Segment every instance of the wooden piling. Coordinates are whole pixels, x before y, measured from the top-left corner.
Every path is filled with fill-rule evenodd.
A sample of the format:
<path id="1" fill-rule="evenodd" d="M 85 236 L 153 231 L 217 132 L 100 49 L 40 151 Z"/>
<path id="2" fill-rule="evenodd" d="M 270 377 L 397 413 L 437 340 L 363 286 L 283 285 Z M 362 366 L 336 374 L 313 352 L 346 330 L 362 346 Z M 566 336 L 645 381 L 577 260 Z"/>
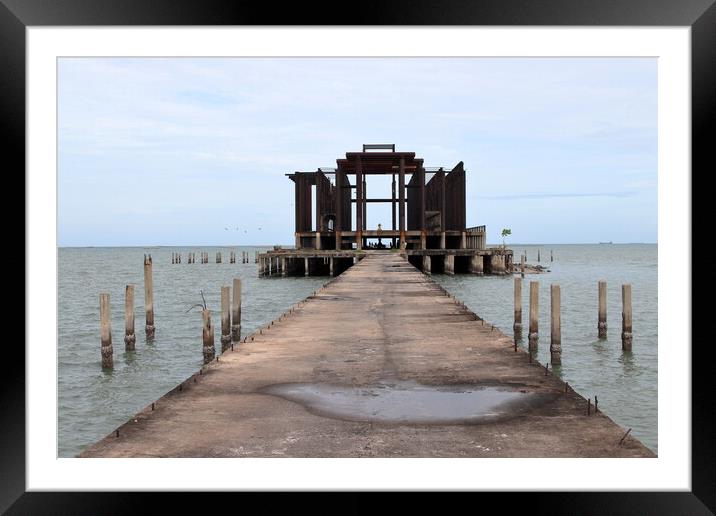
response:
<path id="1" fill-rule="evenodd" d="M 214 263 L 222 263 L 222 257 L 221 252 L 217 252 L 216 255 L 216 262 Z"/>
<path id="2" fill-rule="evenodd" d="M 516 337 L 521 336 L 522 330 L 522 297 L 521 290 L 522 282 L 521 278 L 514 278 L 514 317 L 513 332 Z"/>
<path id="3" fill-rule="evenodd" d="M 124 339 L 125 345 L 125 351 L 134 351 L 135 349 L 136 338 L 135 331 L 134 304 L 134 285 L 126 285 L 125 292 L 125 335 Z"/>
<path id="4" fill-rule="evenodd" d="M 101 351 L 101 362 L 102 368 L 109 369 L 113 367 L 113 351 L 111 335 L 110 299 L 109 293 L 100 293 L 100 329 Z"/>
<path id="5" fill-rule="evenodd" d="M 625 351 L 632 351 L 632 342 L 633 338 L 632 331 L 632 295 L 631 284 L 622 284 L 622 349 Z"/>
<path id="6" fill-rule="evenodd" d="M 533 350 L 537 348 L 538 336 L 538 317 L 539 311 L 538 307 L 539 287 L 539 283 L 533 280 L 530 284 L 530 311 L 529 332 L 528 336 L 529 344 L 529 349 Z"/>
<path id="7" fill-rule="evenodd" d="M 540 254 L 540 250 L 538 250 L 537 253 L 537 262 L 539 263 L 541 260 Z"/>
<path id="8" fill-rule="evenodd" d="M 202 310 L 203 330 L 202 334 L 203 338 L 203 351 L 204 365 L 212 361 L 215 355 L 214 340 L 214 329 L 211 320 L 211 312 L 207 309 Z"/>
<path id="9" fill-rule="evenodd" d="M 231 341 L 238 344 L 241 336 L 241 291 L 242 287 L 240 278 L 233 278 L 233 300 L 232 307 L 231 330 Z"/>
<path id="10" fill-rule="evenodd" d="M 526 255 L 521 255 L 521 261 L 520 265 L 521 277 L 524 278 L 525 272 L 525 267 Z"/>
<path id="11" fill-rule="evenodd" d="M 171 254 L 171 263 L 174 264 L 175 264 L 175 254 L 173 251 Z"/>
<path id="12" fill-rule="evenodd" d="M 309 260 L 308 258 L 304 258 L 304 274 L 305 276 L 309 276 Z"/>
<path id="13" fill-rule="evenodd" d="M 550 250 L 550 262 L 553 262 L 553 252 L 554 251 Z"/>
<path id="14" fill-rule="evenodd" d="M 598 338 L 603 339 L 607 337 L 607 303 L 606 299 L 607 287 L 606 281 L 598 281 Z"/>
<path id="15" fill-rule="evenodd" d="M 231 310 L 230 301 L 230 287 L 226 286 L 221 286 L 221 335 L 220 339 L 221 345 L 221 353 L 225 352 L 230 347 L 231 341 L 231 329 L 230 308 Z"/>
<path id="16" fill-rule="evenodd" d="M 557 365 L 561 364 L 561 293 L 559 285 L 552 284 L 550 288 L 551 292 L 551 343 L 550 345 L 551 361 L 552 365 Z"/>
<path id="17" fill-rule="evenodd" d="M 145 307 L 145 331 L 147 340 L 153 339 L 155 335 L 153 299 L 152 259 L 151 254 L 150 254 L 144 256 L 144 285 Z"/>

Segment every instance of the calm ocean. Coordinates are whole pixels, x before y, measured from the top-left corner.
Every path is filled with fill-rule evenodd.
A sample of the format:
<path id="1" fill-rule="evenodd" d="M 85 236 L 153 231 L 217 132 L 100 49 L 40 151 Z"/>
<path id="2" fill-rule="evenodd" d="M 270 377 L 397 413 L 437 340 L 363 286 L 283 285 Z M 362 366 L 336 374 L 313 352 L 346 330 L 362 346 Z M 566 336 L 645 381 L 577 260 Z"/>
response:
<path id="1" fill-rule="evenodd" d="M 214 314 L 217 348 L 219 344 L 220 286 L 229 285 L 234 277 L 242 278 L 242 335 L 246 335 L 280 315 L 288 307 L 307 296 L 329 279 L 325 277 L 293 278 L 258 278 L 253 256 L 258 247 L 137 247 L 129 248 L 59 248 L 58 311 L 58 456 L 70 457 L 101 438 L 196 371 L 202 365 L 201 314 L 195 309 L 187 314 L 189 307 L 201 302 L 201 290 Z M 554 370 L 584 397 L 598 397 L 600 409 L 657 452 L 657 244 L 602 245 L 553 245 L 531 246 L 510 245 L 517 257 L 526 250 L 529 263 L 536 263 L 538 248 L 541 253 L 541 263 L 552 271 L 541 275 L 526 275 L 525 282 L 540 281 L 540 339 L 538 357 L 541 363 L 549 362 L 549 283 L 561 285 L 562 309 L 562 366 Z M 465 302 L 470 309 L 512 336 L 513 284 L 511 277 L 456 275 L 436 275 L 432 277 Z M 100 369 L 99 292 L 110 292 L 115 367 L 111 372 Z M 152 253 L 156 336 L 153 343 L 147 344 L 144 337 L 143 254 Z M 621 352 L 621 283 L 632 283 L 634 340 L 632 353 Z M 130 283 L 135 283 L 136 353 L 124 353 L 124 287 Z M 597 281 L 608 281 L 608 339 L 597 340 Z M 210 264 L 186 264 L 187 252 L 209 252 Z M 251 264 L 228 264 L 229 251 L 234 250 L 240 263 L 241 251 L 249 251 Z M 529 287 L 523 285 L 523 335 L 526 339 Z M 180 252 L 184 263 L 171 265 L 171 252 Z M 225 263 L 213 264 L 217 251 L 221 251 Z M 555 256 L 550 264 L 550 250 Z"/>

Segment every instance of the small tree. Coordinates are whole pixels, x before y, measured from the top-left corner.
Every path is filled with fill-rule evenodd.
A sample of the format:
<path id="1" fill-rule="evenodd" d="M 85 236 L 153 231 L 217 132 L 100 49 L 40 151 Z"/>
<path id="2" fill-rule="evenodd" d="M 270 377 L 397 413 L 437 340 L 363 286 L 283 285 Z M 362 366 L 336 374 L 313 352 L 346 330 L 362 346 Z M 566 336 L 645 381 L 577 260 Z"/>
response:
<path id="1" fill-rule="evenodd" d="M 503 239 L 503 248 L 504 250 L 506 246 L 505 242 L 505 238 L 507 235 L 511 235 L 511 229 L 507 228 L 503 228 L 505 229 L 502 229 L 501 235 Z"/>

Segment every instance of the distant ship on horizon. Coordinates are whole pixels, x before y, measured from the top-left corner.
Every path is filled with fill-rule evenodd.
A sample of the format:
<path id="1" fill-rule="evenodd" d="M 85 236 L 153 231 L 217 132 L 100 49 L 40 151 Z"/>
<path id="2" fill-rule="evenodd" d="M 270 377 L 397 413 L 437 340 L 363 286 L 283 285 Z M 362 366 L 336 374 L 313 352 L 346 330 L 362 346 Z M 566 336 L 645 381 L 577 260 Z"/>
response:
<path id="1" fill-rule="evenodd" d="M 599 244 L 613 244 L 613 242 L 611 241 L 607 242 L 599 242 Z"/>

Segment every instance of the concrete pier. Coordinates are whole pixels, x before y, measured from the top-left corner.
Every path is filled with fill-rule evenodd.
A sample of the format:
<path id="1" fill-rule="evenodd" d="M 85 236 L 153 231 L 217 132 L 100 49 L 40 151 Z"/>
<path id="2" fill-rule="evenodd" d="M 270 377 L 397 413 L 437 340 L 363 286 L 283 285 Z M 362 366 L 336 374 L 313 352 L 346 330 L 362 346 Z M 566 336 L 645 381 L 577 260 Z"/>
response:
<path id="1" fill-rule="evenodd" d="M 483 322 L 397 253 L 372 253 L 361 260 L 275 322 L 258 330 L 245 342 L 204 367 L 200 373 L 154 402 L 145 399 L 146 406 L 115 432 L 84 450 L 80 457 L 654 457 L 653 453 L 629 435 L 619 444 L 626 431 L 601 411 L 586 416 L 586 400 L 533 360 L 530 364 L 526 351 L 519 347 L 516 353 L 511 338 Z M 548 401 L 506 418 L 487 422 L 422 423 L 411 420 L 387 423 L 340 416 L 275 393 L 274 389 L 287 385 L 366 389 L 378 384 L 389 390 L 394 382 L 442 389 L 452 386 L 490 387 L 544 397 Z"/>

